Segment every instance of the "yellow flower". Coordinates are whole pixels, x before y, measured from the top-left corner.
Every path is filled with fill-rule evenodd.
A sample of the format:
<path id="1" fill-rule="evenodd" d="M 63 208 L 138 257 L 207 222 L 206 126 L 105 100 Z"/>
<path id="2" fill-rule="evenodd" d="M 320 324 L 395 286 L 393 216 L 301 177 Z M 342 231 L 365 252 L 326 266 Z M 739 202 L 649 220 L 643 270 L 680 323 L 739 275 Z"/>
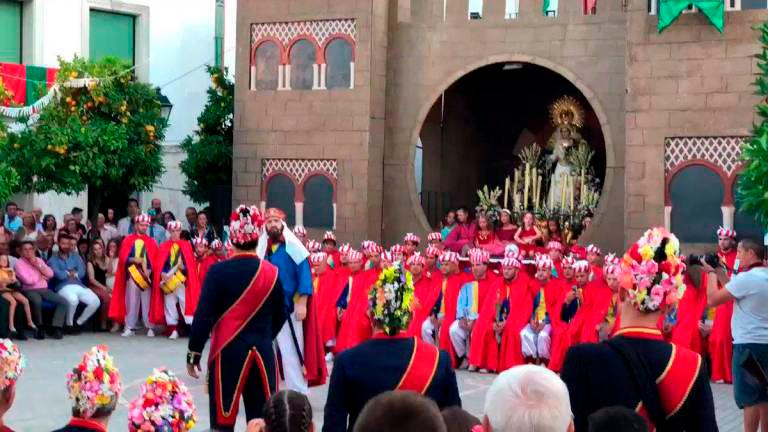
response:
<path id="1" fill-rule="evenodd" d="M 97 405 L 101 405 L 103 406 L 108 404 L 111 402 L 111 398 L 103 394 L 98 394 L 95 399 L 95 401 Z"/>
<path id="2" fill-rule="evenodd" d="M 665 252 L 666 256 L 670 258 L 675 257 L 677 256 L 677 252 L 674 244 L 670 242 L 669 244 L 668 242 L 665 248 Z"/>
<path id="3" fill-rule="evenodd" d="M 649 245 L 644 245 L 639 251 L 644 261 L 647 261 L 653 258 L 654 253 L 652 247 Z"/>

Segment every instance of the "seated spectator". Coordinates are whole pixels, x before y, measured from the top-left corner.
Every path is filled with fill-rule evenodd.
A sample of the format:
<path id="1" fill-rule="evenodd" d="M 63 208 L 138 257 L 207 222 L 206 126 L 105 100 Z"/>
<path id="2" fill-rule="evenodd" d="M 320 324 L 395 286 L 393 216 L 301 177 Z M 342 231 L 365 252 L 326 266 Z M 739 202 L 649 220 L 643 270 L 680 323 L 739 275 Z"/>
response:
<path id="1" fill-rule="evenodd" d="M 621 406 L 603 408 L 590 415 L 588 419 L 589 428 L 589 432 L 612 432 L 616 431 L 629 432 L 648 432 L 648 426 L 646 422 L 641 416 L 631 409 Z"/>
<path id="2" fill-rule="evenodd" d="M 25 366 L 24 356 L 20 352 L 19 348 L 7 338 L 0 340 L 0 432 L 13 432 L 13 430 L 5 424 L 4 419 L 5 414 L 11 409 L 15 399 L 15 395 L 16 383 L 22 372 Z"/>
<path id="3" fill-rule="evenodd" d="M 17 302 L 22 304 L 26 315 L 27 321 L 29 327 L 36 330 L 36 326 L 33 324 L 29 303 L 26 297 L 20 291 L 20 285 L 16 277 L 15 271 L 10 266 L 7 255 L 0 255 L 0 296 L 9 303 L 9 311 L 8 315 L 9 321 L 9 329 L 11 333 L 11 338 L 19 340 L 25 340 L 27 339 L 23 332 L 19 333 L 15 327 L 15 313 Z"/>
<path id="4" fill-rule="evenodd" d="M 87 231 L 86 227 L 83 223 L 83 209 L 78 207 L 74 207 L 71 212 L 72 217 L 75 221 L 77 226 L 77 230 L 81 238 L 85 235 Z"/>
<path id="5" fill-rule="evenodd" d="M 104 243 L 104 244 L 108 243 L 111 239 L 119 237 L 117 230 L 114 226 L 107 225 L 106 218 L 102 212 L 97 215 L 95 226 L 90 229 L 86 237 L 92 241 L 97 239 L 101 239 Z"/>
<path id="6" fill-rule="evenodd" d="M 531 365 L 521 365 L 505 371 L 494 380 L 486 395 L 484 425 L 485 432 L 573 432 L 574 428 L 568 390 L 564 382 L 552 371 L 543 367 Z"/>
<path id="7" fill-rule="evenodd" d="M 7 202 L 5 211 L 6 210 L 4 218 L 4 227 L 13 234 L 14 234 L 21 228 L 22 222 L 21 218 L 18 215 L 19 209 L 16 203 L 12 202 Z"/>
<path id="8" fill-rule="evenodd" d="M 105 226 L 107 226 L 116 230 L 117 232 L 117 228 L 118 220 L 116 216 L 115 210 L 112 208 L 108 208 L 106 214 Z M 117 233 L 118 238 L 119 237 L 119 233 Z"/>
<path id="9" fill-rule="evenodd" d="M 35 243 L 36 249 L 35 254 L 42 259 L 47 262 L 51 258 L 55 252 L 51 238 L 47 234 L 43 233 L 37 236 L 37 239 Z"/>
<path id="10" fill-rule="evenodd" d="M 52 270 L 42 259 L 35 256 L 35 248 L 31 243 L 27 242 L 22 244 L 22 257 L 16 263 L 14 267 L 17 277 L 21 284 L 22 292 L 30 302 L 34 323 L 37 327 L 35 339 L 44 339 L 45 335 L 43 330 L 42 311 L 42 301 L 46 300 L 55 304 L 55 310 L 52 322 L 52 338 L 57 339 L 62 339 L 62 331 L 68 307 L 68 303 L 65 298 L 48 289 L 49 280 L 55 275 Z"/>
<path id="11" fill-rule="evenodd" d="M 77 251 L 80 256 L 85 263 L 88 258 L 90 247 L 90 241 L 84 237 L 77 241 Z"/>
<path id="12" fill-rule="evenodd" d="M 168 223 L 176 220 L 175 216 L 172 212 L 168 211 L 167 211 L 162 214 L 162 222 L 163 220 L 162 226 L 167 229 L 167 225 Z"/>
<path id="13" fill-rule="evenodd" d="M 65 225 L 60 229 L 58 233 L 59 237 L 63 234 L 65 234 L 77 241 L 83 236 L 80 232 L 77 221 L 73 217 L 69 216 L 71 217 L 65 219 Z"/>
<path id="14" fill-rule="evenodd" d="M 106 286 L 111 297 L 112 290 L 114 289 L 115 281 L 119 259 L 120 242 L 116 239 L 112 239 L 107 243 L 106 250 Z M 121 331 L 121 327 L 119 322 L 115 321 L 109 332 L 114 333 Z M 107 304 L 107 311 L 109 307 Z"/>
<path id="15" fill-rule="evenodd" d="M 472 432 L 473 428 L 482 424 L 480 420 L 461 408 L 457 407 L 452 407 L 443 410 L 441 413 L 443 419 L 446 426 L 447 432 Z"/>
<path id="16" fill-rule="evenodd" d="M 72 417 L 68 424 L 53 432 L 102 432 L 108 430 L 110 417 L 116 408 L 122 389 L 120 374 L 106 348 L 102 345 L 93 347 L 83 355 L 82 359 L 67 376 L 67 386 L 72 405 Z"/>
<path id="17" fill-rule="evenodd" d="M 0 255 L 5 255 L 9 257 L 10 267 L 14 268 L 17 261 L 17 258 L 10 255 L 10 249 L 9 242 L 5 241 L 1 236 L 0 239 Z"/>
<path id="18" fill-rule="evenodd" d="M 119 235 L 122 237 L 128 236 L 128 235 L 133 233 L 133 222 L 135 217 L 140 213 L 140 209 L 138 201 L 131 197 L 128 201 L 127 211 L 127 215 L 119 220 L 117 226 Z"/>
<path id="19" fill-rule="evenodd" d="M 53 290 L 66 299 L 68 304 L 65 333 L 70 334 L 76 334 L 80 331 L 79 327 L 83 325 L 98 309 L 100 305 L 99 299 L 94 292 L 87 288 L 83 283 L 86 273 L 84 261 L 74 250 L 75 240 L 66 233 L 59 236 L 59 251 L 48 262 L 54 274 L 51 281 Z M 76 328 L 74 318 L 77 307 L 81 301 L 87 306 L 76 322 Z"/>
<path id="20" fill-rule="evenodd" d="M 446 428 L 437 405 L 433 401 L 413 392 L 390 391 L 381 394 L 370 400 L 362 410 L 354 426 L 354 432 L 445 432 Z"/>
<path id="21" fill-rule="evenodd" d="M 107 279 L 108 263 L 106 257 L 104 244 L 100 238 L 94 241 L 89 254 L 87 265 L 87 272 L 88 284 L 90 288 L 100 300 L 99 315 L 99 331 L 107 331 L 108 327 L 108 311 L 111 298 L 111 288 L 107 286 Z"/>
<path id="22" fill-rule="evenodd" d="M 255 419 L 248 423 L 246 432 L 314 432 L 312 407 L 307 396 L 298 392 L 291 390 L 283 390 L 274 395 L 266 402 L 263 419 Z"/>
<path id="23" fill-rule="evenodd" d="M 37 224 L 33 213 L 27 212 L 22 215 L 22 225 L 16 233 L 15 238 L 16 240 L 21 241 L 28 240 L 35 241 L 38 235 Z"/>
<path id="24" fill-rule="evenodd" d="M 192 396 L 182 381 L 172 371 L 165 369 L 155 369 L 141 386 L 138 397 L 132 400 L 128 406 L 128 430 L 132 432 L 139 431 L 164 431 L 185 432 L 191 430 L 197 422 L 196 410 Z"/>
<path id="25" fill-rule="evenodd" d="M 43 210 L 40 208 L 33 208 L 32 213 L 35 218 L 37 230 L 42 232 L 42 224 Z"/>
<path id="26" fill-rule="evenodd" d="M 55 245 L 58 225 L 55 216 L 51 215 L 52 214 L 48 214 L 43 217 L 42 222 L 42 227 L 41 232 L 53 240 L 53 242 Z"/>
<path id="27" fill-rule="evenodd" d="M 465 255 L 469 248 L 473 246 L 476 233 L 476 226 L 470 219 L 470 215 L 469 210 L 465 207 L 461 207 L 456 212 L 458 223 L 450 232 L 447 237 L 444 237 L 444 242 L 446 249 Z"/>

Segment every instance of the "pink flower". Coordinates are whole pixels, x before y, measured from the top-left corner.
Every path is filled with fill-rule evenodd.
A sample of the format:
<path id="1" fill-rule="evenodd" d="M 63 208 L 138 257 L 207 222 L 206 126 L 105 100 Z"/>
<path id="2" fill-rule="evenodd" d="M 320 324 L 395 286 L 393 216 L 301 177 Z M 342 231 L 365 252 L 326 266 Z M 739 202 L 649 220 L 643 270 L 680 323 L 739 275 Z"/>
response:
<path id="1" fill-rule="evenodd" d="M 660 304 L 663 299 L 664 295 L 664 290 L 661 286 L 657 285 L 651 289 L 651 297 L 652 299 L 655 304 Z"/>

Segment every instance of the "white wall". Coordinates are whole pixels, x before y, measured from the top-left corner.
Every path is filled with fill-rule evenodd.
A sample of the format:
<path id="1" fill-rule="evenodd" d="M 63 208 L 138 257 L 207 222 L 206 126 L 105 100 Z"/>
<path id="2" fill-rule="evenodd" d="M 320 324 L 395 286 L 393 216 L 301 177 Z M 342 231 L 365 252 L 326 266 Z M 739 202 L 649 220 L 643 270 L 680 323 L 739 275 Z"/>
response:
<path id="1" fill-rule="evenodd" d="M 25 54 L 25 62 L 50 67 L 58 66 L 57 56 L 71 59 L 75 54 L 82 55 L 87 46 L 87 23 L 83 23 L 89 7 L 114 8 L 118 11 L 123 7 L 148 6 L 149 28 L 137 26 L 137 48 L 148 36 L 148 58 L 136 58 L 136 65 L 148 65 L 148 78 L 151 85 L 162 86 L 162 91 L 174 104 L 164 144 L 168 147 L 164 158 L 167 171 L 152 191 L 140 195 L 142 208 L 147 208 L 153 195 L 163 199 L 163 208 L 172 211 L 178 216 L 191 203 L 181 191 L 184 181 L 177 164 L 184 158 L 176 146 L 197 127 L 197 117 L 204 106 L 210 81 L 203 64 L 213 63 L 214 47 L 215 5 L 213 0 L 125 0 L 120 2 L 109 0 L 27 0 L 24 13 L 34 13 L 33 17 L 25 17 L 25 22 L 33 21 L 32 41 L 25 41 L 25 46 L 32 46 L 32 52 Z M 75 202 L 85 208 L 84 199 L 47 194 L 37 197 L 30 204 L 58 215 L 68 212 Z M 234 48 L 234 32 L 236 17 L 236 0 L 227 0 L 225 4 L 226 23 L 225 38 L 226 65 L 234 66 Z"/>

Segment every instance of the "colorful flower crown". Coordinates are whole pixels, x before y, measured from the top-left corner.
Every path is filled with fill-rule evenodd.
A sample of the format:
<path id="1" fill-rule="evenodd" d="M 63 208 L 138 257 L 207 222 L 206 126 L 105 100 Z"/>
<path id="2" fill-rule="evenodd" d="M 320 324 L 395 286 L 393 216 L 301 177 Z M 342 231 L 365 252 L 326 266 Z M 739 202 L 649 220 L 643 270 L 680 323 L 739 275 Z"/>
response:
<path id="1" fill-rule="evenodd" d="M 166 369 L 155 369 L 142 386 L 138 397 L 130 402 L 128 408 L 129 431 L 156 432 L 182 432 L 191 430 L 197 422 L 196 410 L 192 396 L 182 381 L 172 372 Z"/>
<path id="2" fill-rule="evenodd" d="M 26 365 L 26 359 L 20 352 L 19 348 L 9 339 L 0 339 L 0 390 L 3 390 L 12 385 L 17 381 Z"/>
<path id="3" fill-rule="evenodd" d="M 92 348 L 84 354 L 80 362 L 67 377 L 67 385 L 70 397 L 74 404 L 74 408 L 85 418 L 90 418 L 100 408 L 109 408 L 115 405 L 122 391 L 119 370 L 114 366 L 112 357 L 108 353 L 108 347 L 100 345 Z"/>
<path id="4" fill-rule="evenodd" d="M 382 271 L 376 283 L 369 292 L 369 303 L 372 313 L 372 320 L 384 330 L 385 334 L 392 336 L 397 334 L 402 330 L 407 329 L 412 318 L 412 312 L 415 302 L 413 281 L 410 273 L 404 270 L 401 263 L 397 262 Z"/>
<path id="5" fill-rule="evenodd" d="M 654 228 L 647 231 L 630 249 L 624 256 L 621 281 L 622 286 L 628 293 L 629 299 L 640 312 L 656 312 L 665 304 L 675 305 L 682 297 L 685 291 L 682 273 L 685 267 L 680 258 L 680 244 L 675 235 L 662 228 Z"/>

